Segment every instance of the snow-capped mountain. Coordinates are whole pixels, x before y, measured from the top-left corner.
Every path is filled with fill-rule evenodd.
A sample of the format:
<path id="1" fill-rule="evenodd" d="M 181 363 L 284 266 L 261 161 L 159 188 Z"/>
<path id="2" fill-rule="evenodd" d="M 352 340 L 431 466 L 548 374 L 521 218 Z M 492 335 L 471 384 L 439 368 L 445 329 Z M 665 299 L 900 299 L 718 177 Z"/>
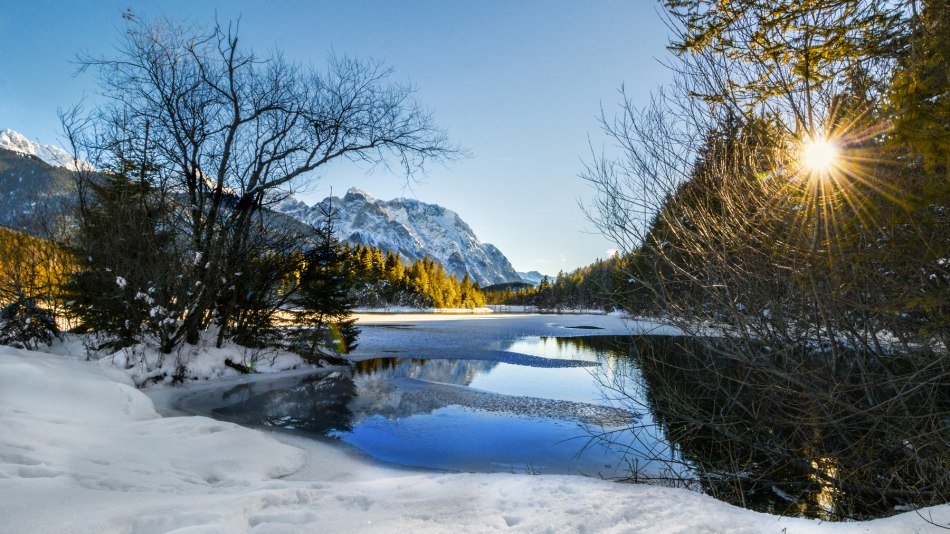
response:
<path id="1" fill-rule="evenodd" d="M 340 238 L 351 243 L 377 246 L 398 253 L 410 262 L 426 256 L 443 264 L 447 272 L 461 278 L 466 273 L 482 286 L 521 280 L 509 261 L 494 245 L 480 242 L 469 226 L 453 211 L 438 205 L 425 203 L 414 199 L 400 198 L 387 201 L 377 200 L 366 192 L 353 188 L 343 198 L 330 197 L 311 207 L 291 197 L 281 202 L 275 209 L 307 223 L 319 226 L 323 218 L 320 206 L 332 202 L 333 208 L 337 213 L 336 232 Z"/>
<path id="2" fill-rule="evenodd" d="M 80 161 L 78 167 L 72 154 L 60 147 L 52 145 L 44 145 L 30 139 L 11 129 L 0 130 L 0 148 L 23 154 L 32 155 L 50 165 L 73 170 L 80 168 L 90 169 L 91 167 L 88 163 Z"/>
<path id="3" fill-rule="evenodd" d="M 403 198 L 383 202 L 360 190 L 352 189 L 342 198 L 323 199 L 322 204 L 331 202 L 338 213 L 336 228 L 338 237 L 352 243 L 371 245 L 399 253 L 405 260 L 414 261 L 426 256 L 443 264 L 447 272 L 460 278 L 466 274 L 482 286 L 522 280 L 507 259 L 494 245 L 481 242 L 466 223 L 455 212 L 440 206 Z M 68 152 L 59 147 L 37 143 L 10 129 L 0 131 L 0 225 L 30 232 L 36 232 L 35 222 L 49 223 L 50 216 L 75 194 L 73 179 L 67 169 L 75 167 L 75 162 Z M 302 222 L 319 226 L 323 218 L 319 205 L 310 206 L 290 196 L 270 208 L 288 216 L 288 223 Z M 85 168 L 89 163 L 79 162 Z"/>
<path id="4" fill-rule="evenodd" d="M 531 285 L 535 286 L 539 286 L 545 275 L 537 271 L 520 272 L 519 270 L 518 274 L 522 281 Z"/>

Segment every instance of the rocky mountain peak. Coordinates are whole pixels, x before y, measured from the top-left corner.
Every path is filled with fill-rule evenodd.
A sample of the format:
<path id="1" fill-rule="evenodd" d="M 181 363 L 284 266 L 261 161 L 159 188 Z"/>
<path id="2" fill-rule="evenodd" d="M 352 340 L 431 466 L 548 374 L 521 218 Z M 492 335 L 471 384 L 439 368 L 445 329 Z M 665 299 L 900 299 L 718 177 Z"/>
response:
<path id="1" fill-rule="evenodd" d="M 481 285 L 486 285 L 521 280 L 507 258 L 494 246 L 480 241 L 469 226 L 453 211 L 439 205 L 426 203 L 415 199 L 399 198 L 386 201 L 378 200 L 368 192 L 352 187 L 342 198 L 330 197 L 313 206 L 308 206 L 294 199 L 282 202 L 277 209 L 306 223 L 318 225 L 321 221 L 320 206 L 331 202 L 337 214 L 336 229 L 340 238 L 351 243 L 375 246 L 398 253 L 408 261 L 414 261 L 427 256 L 443 264 L 448 272 L 460 278 L 467 274 Z"/>
<path id="2" fill-rule="evenodd" d="M 344 196 L 342 200 L 345 202 L 352 202 L 361 201 L 369 203 L 375 202 L 377 200 L 366 191 L 359 189 L 355 187 L 351 187 Z"/>
<path id="3" fill-rule="evenodd" d="M 64 167 L 70 170 L 77 170 L 77 165 L 72 154 L 60 147 L 52 145 L 45 145 L 29 139 L 18 132 L 11 129 L 5 129 L 0 132 L 0 148 L 27 155 L 34 156 L 50 165 L 58 167 Z M 88 169 L 92 167 L 85 162 L 79 162 L 78 167 Z"/>

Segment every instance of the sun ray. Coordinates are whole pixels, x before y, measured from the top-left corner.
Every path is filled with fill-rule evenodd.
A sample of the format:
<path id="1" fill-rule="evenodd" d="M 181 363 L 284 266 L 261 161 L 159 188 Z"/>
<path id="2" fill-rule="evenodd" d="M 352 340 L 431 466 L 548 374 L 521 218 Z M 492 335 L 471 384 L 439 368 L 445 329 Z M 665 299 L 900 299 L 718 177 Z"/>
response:
<path id="1" fill-rule="evenodd" d="M 811 173 L 825 176 L 831 174 L 834 169 L 838 166 L 839 150 L 838 146 L 833 142 L 826 138 L 819 136 L 807 140 L 802 144 L 800 159 L 803 166 Z"/>

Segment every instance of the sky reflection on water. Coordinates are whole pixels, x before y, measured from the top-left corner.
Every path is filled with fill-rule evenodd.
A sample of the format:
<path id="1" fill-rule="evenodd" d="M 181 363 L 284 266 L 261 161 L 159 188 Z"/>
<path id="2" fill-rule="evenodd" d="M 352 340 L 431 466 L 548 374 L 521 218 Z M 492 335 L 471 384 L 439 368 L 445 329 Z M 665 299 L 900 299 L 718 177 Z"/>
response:
<path id="1" fill-rule="evenodd" d="M 267 426 L 334 437 L 381 461 L 416 467 L 475 472 L 516 472 L 578 474 L 619 478 L 628 472 L 626 447 L 639 447 L 628 434 L 625 441 L 610 447 L 590 444 L 590 434 L 624 427 L 650 416 L 625 410 L 608 401 L 600 384 L 610 359 L 605 352 L 550 337 L 526 337 L 505 348 L 515 362 L 455 359 L 370 358 L 357 363 L 351 372 L 307 377 L 296 381 L 261 382 L 245 385 L 238 396 L 233 390 L 194 398 L 189 403 L 194 410 L 243 424 Z M 542 368 L 525 364 L 524 354 L 545 359 Z"/>

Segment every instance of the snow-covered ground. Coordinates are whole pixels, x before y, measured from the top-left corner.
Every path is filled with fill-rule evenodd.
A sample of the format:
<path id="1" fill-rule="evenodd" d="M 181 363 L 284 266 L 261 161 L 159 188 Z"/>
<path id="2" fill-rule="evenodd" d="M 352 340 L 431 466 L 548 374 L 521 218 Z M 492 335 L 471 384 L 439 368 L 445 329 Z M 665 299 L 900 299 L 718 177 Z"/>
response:
<path id="1" fill-rule="evenodd" d="M 216 345 L 216 332 L 205 331 L 196 345 L 182 345 L 169 354 L 162 354 L 154 343 L 145 342 L 127 347 L 114 352 L 91 350 L 88 346 L 97 346 L 98 340 L 87 335 L 63 334 L 49 347 L 41 346 L 39 351 L 84 360 L 91 360 L 123 371 L 137 386 L 142 387 L 157 383 L 171 384 L 176 374 L 185 380 L 213 380 L 239 376 L 243 374 L 225 362 L 239 364 L 249 368 L 256 374 L 274 374 L 309 367 L 298 354 L 285 350 L 273 348 L 250 349 L 226 340 L 219 349 Z M 330 349 L 325 349 L 327 354 L 331 353 Z"/>
<path id="2" fill-rule="evenodd" d="M 741 509 L 689 491 L 611 482 L 574 476 L 489 474 L 451 474 L 397 469 L 373 464 L 351 451 L 332 444 L 250 429 L 202 417 L 160 417 L 151 398 L 133 386 L 130 376 L 107 361 L 86 363 L 70 357 L 0 347 L 0 533 L 62 532 L 321 532 L 514 531 L 539 532 L 773 532 L 910 533 L 943 531 L 920 516 L 942 525 L 950 525 L 950 504 L 870 522 L 830 524 L 805 519 L 781 518 Z M 392 317 L 376 325 L 403 326 L 411 321 L 423 336 L 420 343 L 439 340 L 452 319 L 442 316 Z M 471 321 L 472 328 L 516 334 L 538 318 L 496 322 L 485 318 Z M 563 333 L 572 325 L 551 323 L 547 328 Z M 366 340 L 369 351 L 380 338 L 371 333 Z M 404 330 L 370 326 L 367 331 Z M 161 388 L 167 398 L 174 390 Z"/>
<path id="3" fill-rule="evenodd" d="M 535 313 L 555 315 L 566 314 L 603 315 L 608 313 L 601 309 L 579 308 L 567 308 L 543 309 L 533 305 L 519 305 L 500 304 L 496 305 L 487 305 L 487 308 L 493 312 L 500 313 Z M 615 315 L 625 315 L 625 313 L 620 311 L 609 312 Z"/>

